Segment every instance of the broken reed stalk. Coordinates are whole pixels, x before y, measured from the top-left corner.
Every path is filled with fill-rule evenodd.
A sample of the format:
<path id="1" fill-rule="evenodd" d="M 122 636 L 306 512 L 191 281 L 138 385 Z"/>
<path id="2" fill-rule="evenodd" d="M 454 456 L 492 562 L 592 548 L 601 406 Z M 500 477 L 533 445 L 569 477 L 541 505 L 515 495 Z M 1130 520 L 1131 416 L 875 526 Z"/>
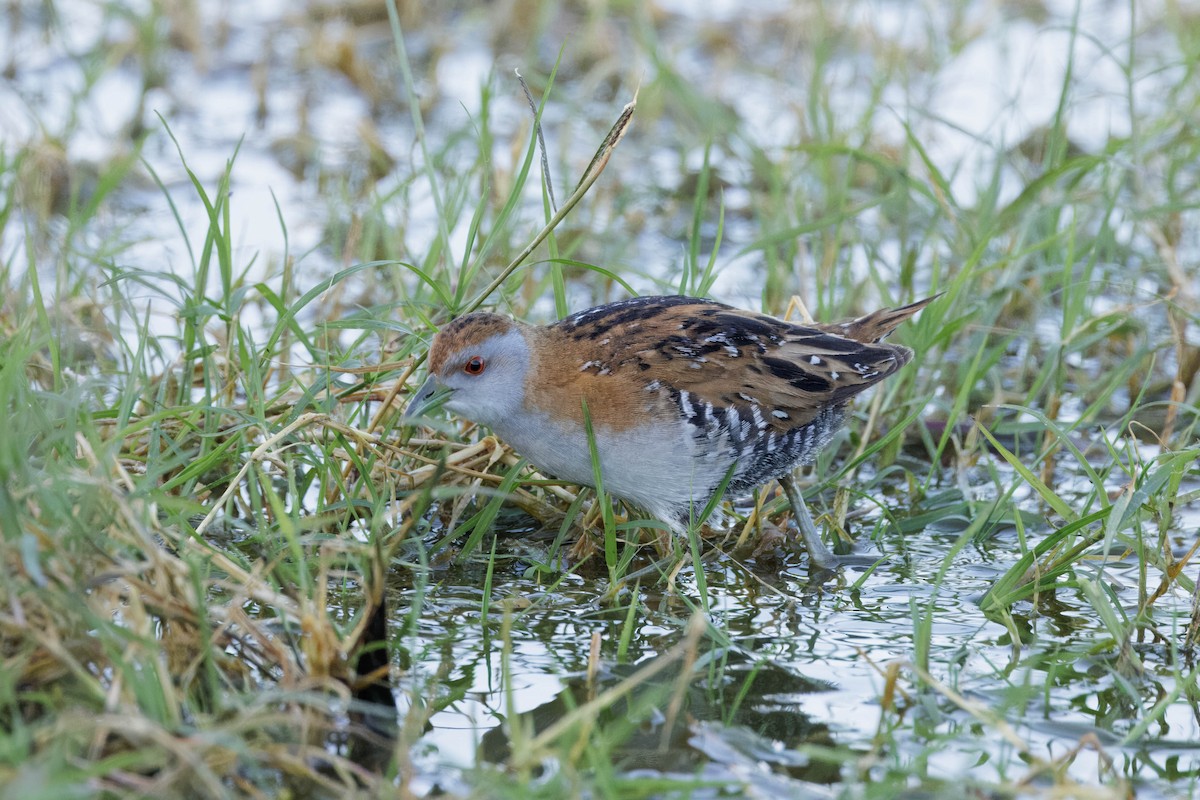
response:
<path id="1" fill-rule="evenodd" d="M 616 148 L 627 132 L 637 105 L 636 92 L 635 97 L 626 105 L 602 142 L 575 189 L 562 206 L 509 264 L 471 301 L 463 308 L 462 313 L 469 313 L 479 308 L 495 290 L 499 288 L 566 217 L 583 198 L 603 172 Z M 368 432 L 373 432 L 381 423 L 404 383 L 398 381 L 386 397 L 368 427 Z M 406 375 L 411 375 L 424 361 L 427 354 L 422 354 L 414 359 Z"/>

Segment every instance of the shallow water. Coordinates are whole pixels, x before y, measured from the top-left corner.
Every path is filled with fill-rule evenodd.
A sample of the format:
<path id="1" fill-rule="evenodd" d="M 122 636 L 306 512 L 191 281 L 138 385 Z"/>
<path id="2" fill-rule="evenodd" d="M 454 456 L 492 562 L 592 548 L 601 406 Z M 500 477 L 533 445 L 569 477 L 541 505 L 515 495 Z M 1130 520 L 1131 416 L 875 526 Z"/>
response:
<path id="1" fill-rule="evenodd" d="M 11 147 L 52 135 L 73 163 L 102 162 L 132 150 L 129 131 L 149 130 L 137 178 L 115 194 L 120 214 L 104 221 L 125 232 L 122 266 L 187 273 L 190 263 L 173 210 L 148 175 L 151 168 L 167 188 L 193 246 L 208 223 L 203 206 L 191 191 L 179 153 L 204 184 L 213 188 L 234 154 L 233 255 L 252 281 L 279 269 L 285 239 L 312 286 L 342 265 L 341 254 L 325 249 L 330 223 L 360 209 L 367 191 L 399 194 L 387 210 L 413 258 L 427 251 L 437 232 L 435 206 L 424 182 L 408 180 L 422 168 L 409 113 L 395 98 L 400 89 L 375 99 L 367 91 L 399 82 L 385 20 L 355 25 L 299 14 L 283 3 L 198 4 L 199 42 L 193 51 L 162 55 L 164 86 L 149 90 L 139 105 L 142 76 L 134 62 L 100 74 L 80 107 L 71 102 L 89 77 L 71 54 L 138 39 L 130 17 L 78 0 L 60 0 L 56 27 L 34 3 L 20 6 L 22 23 L 0 38 L 0 62 L 18 61 L 20 67 L 0 94 L 0 145 Z M 1009 9 L 969 2 L 950 14 L 905 3 L 849 3 L 828 8 L 763 1 L 730 23 L 727 11 L 664 4 L 659 48 L 680 76 L 710 93 L 712 118 L 699 122 L 716 136 L 710 158 L 727 213 L 714 295 L 733 304 L 759 305 L 762 253 L 743 250 L 756 236 L 744 184 L 753 178 L 753 147 L 776 156 L 806 139 L 812 81 L 829 97 L 835 126 L 850 127 L 875 100 L 872 83 L 891 75 L 880 90 L 888 112 L 871 115 L 872 137 L 900 145 L 906 123 L 950 181 L 956 203 L 968 207 L 990 178 L 984 162 L 1038 134 L 1057 110 L 1068 68 L 1075 82 L 1066 108 L 1073 143 L 1095 153 L 1111 138 L 1130 135 L 1130 108 L 1157 111 L 1175 73 L 1151 68 L 1176 53 L 1165 33 L 1151 26 L 1136 42 L 1143 69 L 1132 80 L 1114 64 L 1114 54 L 1127 52 L 1130 8 L 1125 4 L 1050 2 Z M 417 21 L 407 33 L 429 139 L 454 134 L 481 111 L 480 85 L 491 85 L 489 120 L 497 143 L 491 156 L 499 172 L 514 164 L 510 140 L 528 124 L 528 110 L 510 71 L 524 63 L 495 42 L 498 16 L 480 13 Z M 612 178 L 637 200 L 631 209 L 596 209 L 630 216 L 632 235 L 599 238 L 584 245 L 582 258 L 619 269 L 635 288 L 646 293 L 677 275 L 690 208 L 675 206 L 673 194 L 701 166 L 703 152 L 683 146 L 669 119 L 646 113 L 611 166 Z M 545 130 L 560 196 L 590 158 L 600 138 L 642 78 L 657 72 L 653 59 L 629 40 L 628 21 L 594 22 L 530 49 L 553 55 L 559 45 L 623 48 L 620 68 L 602 59 L 594 68 L 628 84 L 613 91 L 595 78 L 569 61 L 558 84 L 564 98 L 590 91 L 588 102 L 547 105 Z M 344 40 L 380 72 L 376 82 L 350 80 L 329 67 L 327 49 Z M 372 187 L 361 130 L 368 123 L 398 162 L 394 170 Z M 821 31 L 836 38 L 839 49 L 818 76 L 804 74 Z M 1015 197 L 1029 177 L 1010 171 L 1003 175 L 1002 201 Z M 572 282 L 573 307 L 599 300 L 588 283 Z M 858 273 L 879 255 L 856 250 L 843 256 Z M 468 214 L 450 234 L 457 257 L 466 244 Z M 531 212 L 540 214 L 541 191 L 533 180 L 526 189 Z M 1159 4 L 1141 4 L 1138 21 L 1163 17 Z M 9 228 L 0 252 L 12 253 L 22 231 Z M 911 59 L 912 66 L 893 73 L 883 67 L 893 59 Z M 818 292 L 811 275 L 797 288 L 810 298 Z M 1077 11 L 1082 35 L 1071 36 L 1069 26 Z M 448 155 L 469 160 L 474 154 L 466 146 Z M 262 94 L 256 87 L 256 70 L 267 76 Z M 860 223 L 870 227 L 875 211 L 867 208 Z M 725 113 L 740 123 L 726 131 Z"/>
<path id="2" fill-rule="evenodd" d="M 971 520 L 960 492 L 948 487 L 944 506 L 895 507 L 899 531 L 870 514 L 853 522 L 857 552 L 885 559 L 868 577 L 860 565 L 817 581 L 799 556 L 755 566 L 720 557 L 705 569 L 714 635 L 701 643 L 705 674 L 686 686 L 684 709 L 671 727 L 659 711 L 613 751 L 626 774 L 697 774 L 765 796 L 803 795 L 820 787 L 899 775 L 936 781 L 1014 781 L 1030 771 L 1015 745 L 970 715 L 1001 716 L 1033 755 L 1058 759 L 1091 735 L 1104 750 L 1082 749 L 1065 771 L 1081 783 L 1122 775 L 1136 781 L 1139 797 L 1164 797 L 1198 782 L 1200 729 L 1194 696 L 1174 701 L 1143 743 L 1122 744 L 1131 722 L 1193 669 L 1172 652 L 1187 622 L 1191 598 L 1173 591 L 1156 603 L 1155 621 L 1163 637 L 1132 643 L 1144 673 L 1114 657 L 1105 623 L 1073 589 L 1013 609 L 1019 652 L 1007 627 L 983 615 L 979 599 L 1016 559 L 1020 541 L 1011 525 L 963 547 L 944 571 L 945 558 Z M 819 14 L 788 3 L 718 4 L 705 13 L 664 1 L 659 46 L 682 76 L 711 91 L 714 173 L 725 185 L 726 222 L 714 295 L 739 305 L 760 305 L 762 260 L 745 184 L 753 178 L 753 147 L 779 154 L 804 137 L 812 82 L 829 93 L 838 118 L 855 119 L 870 104 L 877 59 L 897 59 L 937 70 L 880 88 L 884 103 L 898 113 L 874 117 L 871 132 L 886 141 L 903 142 L 905 121 L 948 175 L 957 202 L 968 206 L 989 177 L 980 172 L 995 152 L 1022 143 L 1055 113 L 1070 52 L 1079 98 L 1067 108 L 1072 138 L 1092 153 L 1132 130 L 1129 108 L 1154 108 L 1171 77 L 1152 68 L 1171 56 L 1169 38 L 1139 39 L 1147 55 L 1132 83 L 1110 56 L 1124 47 L 1130 9 L 1154 15 L 1144 4 L 1080 3 L 1081 37 L 1069 35 L 1074 3 L 1051 3 L 1022 10 L 979 2 L 960 6 L 967 22 L 909 3 L 853 3 Z M 0 87 L 0 145 L 26 142 L 44 129 L 61 136 L 70 161 L 105 160 L 130 144 L 122 132 L 135 122 L 151 131 L 142 155 L 170 192 L 194 249 L 208 223 L 174 146 L 152 112 L 162 113 L 199 180 L 212 187 L 244 134 L 234 173 L 234 256 L 251 281 L 279 272 L 285 231 L 307 289 L 343 264 L 327 242 L 330 225 L 368 202 L 363 196 L 398 192 L 388 211 L 409 252 L 425 253 L 436 234 L 434 207 L 425 185 L 407 180 L 421 167 L 407 108 L 366 98 L 361 86 L 307 59 L 332 31 L 293 16 L 290 4 L 201 4 L 205 32 L 225 28 L 199 56 L 171 51 L 164 86 L 149 92 L 142 118 L 134 120 L 141 77 L 131 65 L 118 65 L 93 87 L 78 119 L 70 120 L 70 99 L 84 79 L 72 52 L 135 35 L 129 20 L 86 2 L 55 3 L 66 20 L 57 39 L 38 36 L 37 9 L 22 7 L 28 24 L 0 38 L 0 61 L 23 60 L 11 83 Z M 451 666 L 438 691 L 456 695 L 417 743 L 417 792 L 471 791 L 475 764 L 507 757 L 505 718 L 526 715 L 536 729 L 563 715 L 564 692 L 578 702 L 661 657 L 680 641 L 700 593 L 690 568 L 680 572 L 674 594 L 652 580 L 607 604 L 604 574 L 569 576 L 552 589 L 529 570 L 546 548 L 512 532 L 499 540 L 491 597 L 482 597 L 485 569 L 478 560 L 436 570 L 419 593 L 414 569 L 394 568 L 389 601 L 407 669 L 400 688 L 420 697 L 443 663 Z M 587 242 L 580 257 L 623 270 L 635 288 L 648 291 L 678 272 L 690 210 L 670 199 L 694 175 L 704 154 L 649 112 L 612 161 L 611 181 L 632 189 L 636 208 L 594 211 L 644 220 L 629 235 Z M 430 139 L 460 128 L 480 110 L 479 87 L 491 75 L 496 166 L 512 165 L 507 137 L 519 138 L 528 114 L 486 13 L 412 30 L 409 46 L 418 69 Z M 583 108 L 550 102 L 545 121 L 556 174 L 577 175 L 642 73 L 656 68 L 644 51 L 631 48 L 614 87 L 586 69 L 604 63 L 603 53 L 562 75 L 556 96 L 584 95 Z M 129 237 L 118 259 L 123 267 L 184 274 L 190 257 L 169 204 L 145 171 L 115 196 L 115 213 L 100 220 Z M 399 162 L 395 170 L 357 195 L 347 186 L 370 183 L 358 128 L 370 119 Z M 1130 616 L 1140 600 L 1135 560 L 1087 566 Z M 823 76 L 803 75 L 812 32 L 840 13 L 849 21 Z M 931 611 L 927 669 L 947 690 L 921 688 L 913 672 L 919 619 Z M 393 51 L 385 28 L 342 28 L 363 53 L 384 63 Z M 1030 547 L 1050 530 L 1029 487 L 1014 497 L 1031 517 Z M 845 262 L 860 275 L 873 260 L 901 261 L 898 243 L 884 243 L 879 253 L 849 252 Z M 1195 507 L 1179 509 L 1172 546 L 1181 555 L 1198 522 Z M 152 330 L 175 331 L 174 307 L 149 293 Z M 269 69 L 265 116 L 260 116 L 251 72 L 264 62 Z M 885 669 L 898 661 L 902 695 L 884 709 Z M 600 297 L 596 285 L 578 280 L 569 286 L 576 309 Z M 500 652 L 505 601 L 514 601 L 507 668 Z M 662 705 L 677 683 L 654 681 L 638 695 Z M 639 603 L 624 659 L 617 654 L 629 603 Z M 549 62 L 574 29 L 529 50 Z M 979 502 L 995 496 L 995 485 L 982 473 L 968 487 Z M 598 682 L 586 685 L 591 639 L 601 641 Z M 8 226 L 0 257 L 19 251 L 20 226 Z M 305 168 L 290 168 L 310 136 L 318 155 Z M 1000 183 L 1014 197 L 1026 177 L 1009 171 Z M 530 182 L 530 220 L 539 219 L 541 194 Z M 627 23 L 611 23 L 613 41 L 628 45 Z M 720 109 L 739 120 L 732 134 L 719 127 Z M 465 247 L 465 224 L 451 233 L 457 256 Z M 417 595 L 423 595 L 414 630 L 405 630 Z M 991 32 L 958 42 L 959 27 Z M 812 275 L 792 288 L 815 294 Z M 875 225 L 873 209 L 857 223 Z"/>
<path id="3" fill-rule="evenodd" d="M 1015 659 L 1008 629 L 984 616 L 977 602 L 1012 558 L 1013 541 L 1002 535 L 963 548 L 940 580 L 937 575 L 958 533 L 927 530 L 905 535 L 887 530 L 877 541 L 859 547 L 886 559 L 868 578 L 854 568 L 816 582 L 796 555 L 767 572 L 724 558 L 706 567 L 712 625 L 719 633 L 700 649 L 713 663 L 689 685 L 682 729 L 665 731 L 661 714 L 644 723 L 638 736 L 615 752 L 622 769 L 650 769 L 739 782 L 750 762 L 771 791 L 799 792 L 806 786 L 868 779 L 885 770 L 952 782 L 965 773 L 980 781 L 1014 780 L 1031 770 L 1013 745 L 999 737 L 993 724 L 978 725 L 948 694 L 920 687 L 914 679 L 914 618 L 933 608 L 928 669 L 986 719 L 1001 715 L 1032 754 L 1051 760 L 1094 737 L 1104 752 L 1085 749 L 1076 756 L 1067 774 L 1096 779 L 1103 757 L 1114 761 L 1113 771 L 1141 783 L 1138 797 L 1174 796 L 1155 775 L 1199 773 L 1200 722 L 1192 709 L 1179 702 L 1144 744 L 1121 745 L 1136 706 L 1171 691 L 1188 665 L 1177 663 L 1167 642 L 1134 644 L 1146 672 L 1126 675 L 1107 647 L 1093 651 L 1109 635 L 1094 613 L 1066 591 L 1013 614 L 1024 643 Z M 455 666 L 445 680 L 464 696 L 433 717 L 420 760 L 426 771 L 426 788 L 466 789 L 448 766 L 470 772 L 477 759 L 502 759 L 507 753 L 503 720 L 516 711 L 540 730 L 562 715 L 564 692 L 578 705 L 590 696 L 585 681 L 591 637 L 599 633 L 602 671 L 592 695 L 617 684 L 637 667 L 652 663 L 681 639 L 698 594 L 691 568 L 680 573 L 675 596 L 659 586 L 637 588 L 638 611 L 626 661 L 616 659 L 630 595 L 611 608 L 598 603 L 603 578 L 571 578 L 552 591 L 522 576 L 527 560 L 507 560 L 524 545 L 507 537 L 498 543 L 487 640 L 480 635 L 482 567 L 471 565 L 442 572 L 428 591 L 417 632 L 404 640 L 415 660 L 403 685 L 417 691 L 448 657 Z M 1137 600 L 1135 564 L 1106 565 L 1105 580 L 1131 611 Z M 498 646 L 505 599 L 530 600 L 512 615 L 511 656 L 506 675 Z M 1155 612 L 1160 625 L 1186 625 L 1189 597 L 1167 596 Z M 896 724 L 899 711 L 920 735 L 904 735 L 869 759 L 877 735 Z M 901 664 L 897 707 L 886 712 L 881 704 L 886 668 Z M 413 597 L 401 571 L 394 575 L 392 601 L 400 618 Z M 663 708 L 676 681 L 671 676 L 641 689 Z"/>

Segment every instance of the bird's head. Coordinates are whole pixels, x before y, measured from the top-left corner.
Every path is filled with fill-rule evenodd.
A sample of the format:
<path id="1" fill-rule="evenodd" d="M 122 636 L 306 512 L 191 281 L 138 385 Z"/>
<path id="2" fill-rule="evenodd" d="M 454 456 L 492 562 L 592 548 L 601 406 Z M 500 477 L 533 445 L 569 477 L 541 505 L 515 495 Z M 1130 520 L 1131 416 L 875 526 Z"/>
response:
<path id="1" fill-rule="evenodd" d="M 477 312 L 460 317 L 445 325 L 433 340 L 428 359 L 429 377 L 411 399 L 403 417 L 411 420 L 423 414 L 443 399 L 447 409 L 465 418 L 493 427 L 519 411 L 524 401 L 525 379 L 530 364 L 530 350 L 523 324 L 493 313 Z"/>

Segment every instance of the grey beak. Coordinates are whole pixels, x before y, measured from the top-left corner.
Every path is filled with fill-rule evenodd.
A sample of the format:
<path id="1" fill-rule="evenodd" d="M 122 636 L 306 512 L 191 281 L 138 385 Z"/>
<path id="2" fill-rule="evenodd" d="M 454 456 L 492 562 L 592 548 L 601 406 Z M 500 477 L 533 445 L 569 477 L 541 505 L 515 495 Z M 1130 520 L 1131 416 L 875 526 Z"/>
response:
<path id="1" fill-rule="evenodd" d="M 401 420 L 410 423 L 422 416 L 427 411 L 437 405 L 449 395 L 450 390 L 441 391 L 442 387 L 437 382 L 435 378 L 430 376 L 411 398 Z"/>

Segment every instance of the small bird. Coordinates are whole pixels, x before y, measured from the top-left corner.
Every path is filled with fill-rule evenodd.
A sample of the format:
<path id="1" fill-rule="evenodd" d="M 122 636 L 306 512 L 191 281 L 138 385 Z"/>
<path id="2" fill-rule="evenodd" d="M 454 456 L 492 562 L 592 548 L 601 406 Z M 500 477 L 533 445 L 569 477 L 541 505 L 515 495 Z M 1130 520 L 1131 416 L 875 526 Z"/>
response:
<path id="1" fill-rule="evenodd" d="M 546 326 L 530 325 L 486 311 L 464 315 L 446 324 L 434 338 L 428 360 L 429 378 L 410 400 L 405 419 L 420 417 L 444 395 L 446 409 L 488 427 L 545 473 L 580 485 L 594 486 L 593 460 L 584 417 L 590 418 L 604 489 L 611 495 L 646 511 L 679 533 L 702 521 L 702 512 L 727 478 L 726 493 L 737 494 L 777 478 L 787 495 L 813 563 L 832 568 L 838 560 L 821 542 L 794 478 L 793 469 L 812 460 L 844 423 L 847 405 L 854 396 L 896 372 L 912 358 L 912 350 L 881 340 L 936 298 L 873 313 L 846 323 L 800 325 L 703 299 L 680 296 L 650 296 L 619 301 L 584 310 Z"/>

